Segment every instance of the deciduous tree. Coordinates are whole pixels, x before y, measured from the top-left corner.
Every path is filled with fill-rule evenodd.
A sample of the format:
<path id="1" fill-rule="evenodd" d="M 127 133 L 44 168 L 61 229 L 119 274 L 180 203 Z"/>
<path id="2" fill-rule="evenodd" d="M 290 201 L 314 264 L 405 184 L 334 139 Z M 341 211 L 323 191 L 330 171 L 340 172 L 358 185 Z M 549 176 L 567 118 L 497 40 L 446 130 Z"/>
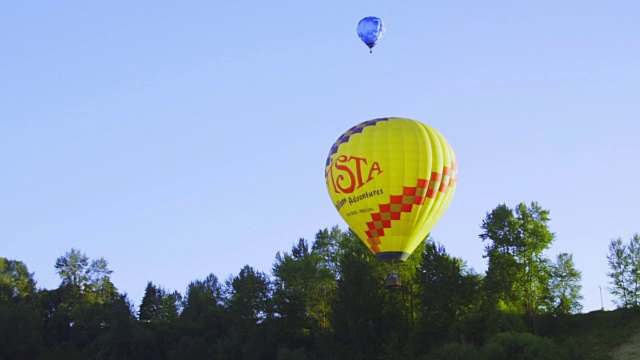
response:
<path id="1" fill-rule="evenodd" d="M 580 301 L 583 297 L 580 293 L 582 287 L 580 283 L 581 281 L 581 272 L 575 268 L 572 255 L 568 253 L 562 253 L 557 255 L 555 263 L 551 264 L 551 272 L 549 288 L 549 307 L 548 311 L 553 314 L 569 314 L 579 312 L 582 308 Z"/>
<path id="2" fill-rule="evenodd" d="M 56 260 L 55 267 L 58 274 L 61 278 L 61 283 L 60 288 L 64 289 L 65 299 L 66 302 L 73 304 L 83 301 L 102 303 L 118 295 L 117 290 L 111 281 L 110 276 L 113 271 L 108 268 L 108 262 L 103 258 L 96 259 L 91 261 L 87 255 L 76 249 L 72 249 Z"/>
<path id="3" fill-rule="evenodd" d="M 34 300 L 34 296 L 36 292 L 36 283 L 33 277 L 33 273 L 29 273 L 27 267 L 23 262 L 15 260 L 11 260 L 4 258 L 0 258 L 0 303 L 7 301 L 22 302 L 28 300 Z"/>
<path id="4" fill-rule="evenodd" d="M 544 298 L 548 292 L 549 281 L 548 260 L 544 253 L 552 243 L 555 237 L 548 227 L 549 217 L 549 211 L 544 209 L 537 202 L 533 202 L 529 205 L 520 202 L 513 210 L 505 205 L 500 205 L 487 215 L 482 224 L 483 231 L 480 235 L 481 239 L 489 242 L 485 248 L 485 257 L 489 259 L 489 264 L 485 280 L 485 288 L 490 299 L 501 307 L 512 310 L 530 317 L 540 313 L 544 308 Z"/>
<path id="5" fill-rule="evenodd" d="M 615 301 L 619 307 L 625 307 L 638 306 L 640 303 L 640 234 L 634 234 L 628 244 L 623 242 L 621 238 L 612 239 L 609 245 L 607 257 L 610 270 L 607 274 L 610 278 L 611 287 L 609 289 L 616 297 Z"/>

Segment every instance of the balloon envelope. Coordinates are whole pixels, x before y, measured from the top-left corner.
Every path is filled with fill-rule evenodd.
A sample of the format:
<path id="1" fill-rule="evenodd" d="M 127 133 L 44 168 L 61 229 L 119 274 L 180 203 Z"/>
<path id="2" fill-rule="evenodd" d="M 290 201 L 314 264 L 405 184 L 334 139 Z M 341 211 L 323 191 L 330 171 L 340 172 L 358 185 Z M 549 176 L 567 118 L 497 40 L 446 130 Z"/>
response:
<path id="1" fill-rule="evenodd" d="M 385 28 L 383 23 L 381 19 L 376 17 L 371 16 L 363 18 L 358 24 L 357 29 L 358 37 L 371 49 L 376 45 L 377 41 L 381 39 L 384 34 Z"/>
<path id="2" fill-rule="evenodd" d="M 404 261 L 426 237 L 447 208 L 454 194 L 457 183 L 457 170 L 455 154 L 446 139 L 434 129 L 420 122 L 404 118 L 379 118 L 358 124 L 341 135 L 331 148 L 326 162 L 325 177 L 328 192 L 337 210 L 351 228 L 380 261 Z"/>

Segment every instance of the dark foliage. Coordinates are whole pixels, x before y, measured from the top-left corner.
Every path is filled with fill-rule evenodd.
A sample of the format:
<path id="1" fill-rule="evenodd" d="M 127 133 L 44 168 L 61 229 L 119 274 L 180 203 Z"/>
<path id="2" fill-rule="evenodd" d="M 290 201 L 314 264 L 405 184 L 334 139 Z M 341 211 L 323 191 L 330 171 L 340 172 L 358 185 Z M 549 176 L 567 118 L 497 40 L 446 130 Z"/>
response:
<path id="1" fill-rule="evenodd" d="M 300 239 L 289 252 L 278 252 L 270 276 L 247 265 L 236 274 L 221 282 L 214 274 L 189 283 L 184 294 L 148 282 L 142 302 L 136 308 L 110 281 L 111 272 L 105 259 L 93 260 L 75 248 L 57 259 L 54 266 L 61 279 L 60 287 L 52 290 L 36 289 L 33 276 L 22 262 L 0 258 L 0 359 L 276 359 L 281 360 L 352 359 L 598 359 L 640 329 L 640 317 L 634 307 L 611 313 L 571 314 L 578 309 L 580 272 L 574 269 L 570 254 L 562 254 L 554 265 L 541 254 L 554 238 L 546 226 L 548 212 L 534 203 L 529 208 L 521 204 L 514 211 L 502 205 L 489 214 L 483 225 L 489 268 L 487 274 L 478 274 L 461 259 L 449 255 L 443 246 L 428 238 L 404 264 L 393 266 L 377 261 L 351 231 L 343 232 L 336 227 L 319 231 L 312 243 Z M 401 288 L 385 288 L 384 279 L 392 271 L 398 273 L 403 283 Z"/>

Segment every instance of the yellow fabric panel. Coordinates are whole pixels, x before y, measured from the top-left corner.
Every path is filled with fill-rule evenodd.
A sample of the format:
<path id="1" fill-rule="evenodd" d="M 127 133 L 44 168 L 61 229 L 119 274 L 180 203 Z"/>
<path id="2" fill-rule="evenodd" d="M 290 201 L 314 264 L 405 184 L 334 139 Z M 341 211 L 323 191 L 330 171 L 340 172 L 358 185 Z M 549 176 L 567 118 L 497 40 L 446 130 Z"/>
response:
<path id="1" fill-rule="evenodd" d="M 434 129 L 415 120 L 400 118 L 382 118 L 364 122 L 351 128 L 339 138 L 331 149 L 327 160 L 325 173 L 327 188 L 334 205 L 348 224 L 374 254 L 389 253 L 411 253 L 427 235 L 446 209 L 454 194 L 457 177 L 454 153 L 446 139 Z"/>

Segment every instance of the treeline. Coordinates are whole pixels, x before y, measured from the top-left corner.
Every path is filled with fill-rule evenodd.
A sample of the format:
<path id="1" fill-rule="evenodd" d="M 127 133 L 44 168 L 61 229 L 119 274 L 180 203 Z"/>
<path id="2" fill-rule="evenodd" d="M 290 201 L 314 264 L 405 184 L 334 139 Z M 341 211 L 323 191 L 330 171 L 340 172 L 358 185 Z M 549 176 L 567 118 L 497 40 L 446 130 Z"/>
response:
<path id="1" fill-rule="evenodd" d="M 288 252 L 277 253 L 269 275 L 247 265 L 236 275 L 223 280 L 213 274 L 189 283 L 184 294 L 148 282 L 142 302 L 137 307 L 111 283 L 108 262 L 102 258 L 92 260 L 75 248 L 55 260 L 55 268 L 61 279 L 61 285 L 55 290 L 37 289 L 34 276 L 21 261 L 0 258 L 0 359 L 401 359 L 584 359 L 589 357 L 580 347 L 564 343 L 561 337 L 551 337 L 554 327 L 567 315 L 581 311 L 581 274 L 574 266 L 571 254 L 563 253 L 551 260 L 546 254 L 556 237 L 548 228 L 549 212 L 534 202 L 510 208 L 503 204 L 489 212 L 481 225 L 488 267 L 486 273 L 480 274 L 469 268 L 463 260 L 449 255 L 442 245 L 428 238 L 402 266 L 392 269 L 391 265 L 377 261 L 352 232 L 335 228 L 320 230 L 311 243 L 301 238 Z M 397 270 L 403 284 L 398 288 L 385 288 L 382 281 L 393 270 Z"/>

